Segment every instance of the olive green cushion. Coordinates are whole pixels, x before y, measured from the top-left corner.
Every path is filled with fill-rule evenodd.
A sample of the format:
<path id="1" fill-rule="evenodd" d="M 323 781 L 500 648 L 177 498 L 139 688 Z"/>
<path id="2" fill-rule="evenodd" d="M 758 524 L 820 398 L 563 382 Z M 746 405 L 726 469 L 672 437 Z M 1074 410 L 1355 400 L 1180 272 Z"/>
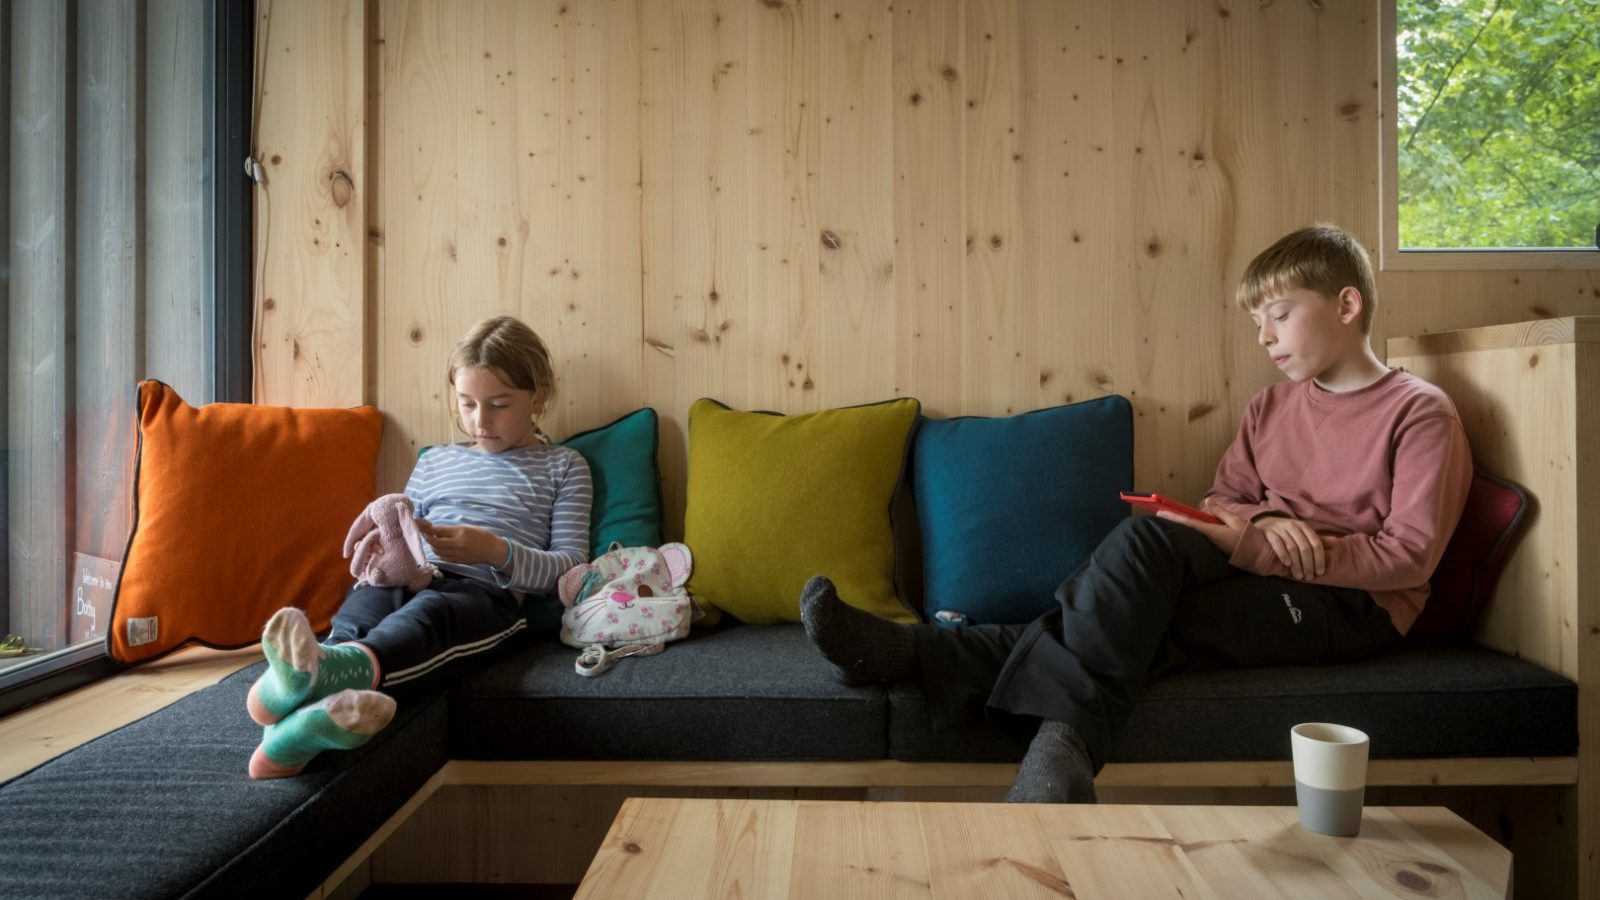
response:
<path id="1" fill-rule="evenodd" d="M 885 617 L 914 622 L 917 616 L 898 598 L 895 579 L 895 544 L 889 511 L 921 405 L 911 398 L 792 416 L 738 411 L 704 398 L 690 407 L 685 543 L 693 550 L 695 565 L 688 589 L 712 616 L 720 609 L 748 623 L 799 622 L 798 598 L 806 579 L 818 573 L 831 577 L 846 602 Z"/>

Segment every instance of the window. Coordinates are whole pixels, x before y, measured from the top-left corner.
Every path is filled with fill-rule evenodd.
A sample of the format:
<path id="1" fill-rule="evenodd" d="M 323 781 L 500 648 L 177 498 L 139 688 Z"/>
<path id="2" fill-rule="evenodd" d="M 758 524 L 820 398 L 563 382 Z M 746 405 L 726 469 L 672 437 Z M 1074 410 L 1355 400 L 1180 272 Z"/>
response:
<path id="1" fill-rule="evenodd" d="M 1384 9 L 1383 221 L 1384 268 L 1500 267 L 1533 268 L 1600 267 L 1600 84 L 1592 75 L 1600 66 L 1600 0 L 1398 0 Z"/>
<path id="2" fill-rule="evenodd" d="M 246 157 L 251 62 L 249 6 L 224 0 L 179 0 L 157 4 L 130 0 L 0 2 L 0 120 L 10 124 L 0 139 L 0 387 L 0 520 L 8 540 L 0 577 L 0 713 L 107 672 L 103 648 L 109 603 L 131 524 L 136 382 L 145 377 L 165 380 L 194 402 L 248 398 L 249 247 L 248 186 L 239 163 Z"/>

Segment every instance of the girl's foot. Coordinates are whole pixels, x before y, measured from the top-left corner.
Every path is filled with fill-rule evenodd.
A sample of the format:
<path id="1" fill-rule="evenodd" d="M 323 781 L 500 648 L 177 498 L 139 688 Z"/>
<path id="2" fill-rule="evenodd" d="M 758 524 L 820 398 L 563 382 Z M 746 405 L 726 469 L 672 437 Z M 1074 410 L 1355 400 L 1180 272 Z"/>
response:
<path id="1" fill-rule="evenodd" d="M 367 649 L 355 643 L 327 646 L 319 644 L 304 612 L 294 607 L 285 607 L 274 614 L 264 628 L 262 646 L 269 668 L 251 688 L 247 698 L 247 710 L 256 724 L 267 725 L 275 723 L 304 704 L 346 689 L 370 690 L 378 686 L 377 664 Z"/>
<path id="2" fill-rule="evenodd" d="M 266 727 L 262 743 L 255 749 L 249 764 L 249 775 L 253 780 L 295 776 L 320 752 L 331 749 L 353 749 L 364 744 L 392 720 L 396 706 L 393 699 L 379 692 L 367 690 L 344 690 L 295 711 L 277 723 Z"/>

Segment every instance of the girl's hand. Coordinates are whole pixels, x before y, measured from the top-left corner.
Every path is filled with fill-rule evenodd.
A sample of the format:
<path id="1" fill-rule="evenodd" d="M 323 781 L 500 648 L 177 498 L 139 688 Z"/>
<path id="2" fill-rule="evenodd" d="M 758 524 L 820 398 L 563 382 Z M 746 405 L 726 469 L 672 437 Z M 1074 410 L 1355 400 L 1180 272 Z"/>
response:
<path id="1" fill-rule="evenodd" d="M 1304 521 L 1280 516 L 1268 516 L 1258 519 L 1254 524 L 1263 534 L 1281 563 L 1290 569 L 1292 577 L 1297 580 L 1306 580 L 1323 575 L 1326 568 L 1326 556 L 1323 537 Z"/>
<path id="2" fill-rule="evenodd" d="M 1214 524 L 1165 510 L 1159 511 L 1156 515 L 1161 518 L 1179 523 L 1202 533 L 1222 552 L 1231 556 L 1249 523 L 1232 512 L 1212 504 L 1208 496 L 1201 502 L 1201 509 L 1223 520 L 1223 524 Z"/>
<path id="3" fill-rule="evenodd" d="M 491 532 L 478 527 L 465 525 L 434 525 L 421 518 L 415 520 L 419 531 L 438 557 L 443 561 L 460 564 L 485 564 L 498 567 L 505 561 L 509 552 L 509 543 Z"/>

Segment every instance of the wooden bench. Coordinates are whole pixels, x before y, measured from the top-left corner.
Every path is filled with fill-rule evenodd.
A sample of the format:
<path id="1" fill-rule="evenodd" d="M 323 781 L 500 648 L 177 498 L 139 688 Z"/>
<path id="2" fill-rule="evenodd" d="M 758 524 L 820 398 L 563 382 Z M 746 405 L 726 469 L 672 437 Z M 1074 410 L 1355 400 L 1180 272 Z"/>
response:
<path id="1" fill-rule="evenodd" d="M 1578 682 L 1580 737 L 1595 733 L 1600 695 L 1594 688 L 1600 664 L 1600 460 L 1600 347 L 1600 317 L 1574 317 L 1389 340 L 1388 360 L 1446 388 L 1458 405 L 1479 465 L 1524 485 L 1536 500 L 1527 529 L 1473 638 L 1483 645 L 1533 661 Z M 744 796 L 892 800 L 996 800 L 1010 784 L 1015 770 L 1010 764 L 866 762 L 685 762 L 535 761 L 487 762 L 453 760 L 325 884 L 326 896 L 355 883 L 441 881 L 576 883 L 625 796 Z M 1600 898 L 1600 747 L 1592 743 L 1573 757 L 1375 760 L 1369 771 L 1369 803 L 1447 805 L 1513 848 L 1521 896 Z M 1114 802 L 1292 803 L 1292 773 L 1285 761 L 1108 764 L 1097 781 L 1103 800 Z"/>

